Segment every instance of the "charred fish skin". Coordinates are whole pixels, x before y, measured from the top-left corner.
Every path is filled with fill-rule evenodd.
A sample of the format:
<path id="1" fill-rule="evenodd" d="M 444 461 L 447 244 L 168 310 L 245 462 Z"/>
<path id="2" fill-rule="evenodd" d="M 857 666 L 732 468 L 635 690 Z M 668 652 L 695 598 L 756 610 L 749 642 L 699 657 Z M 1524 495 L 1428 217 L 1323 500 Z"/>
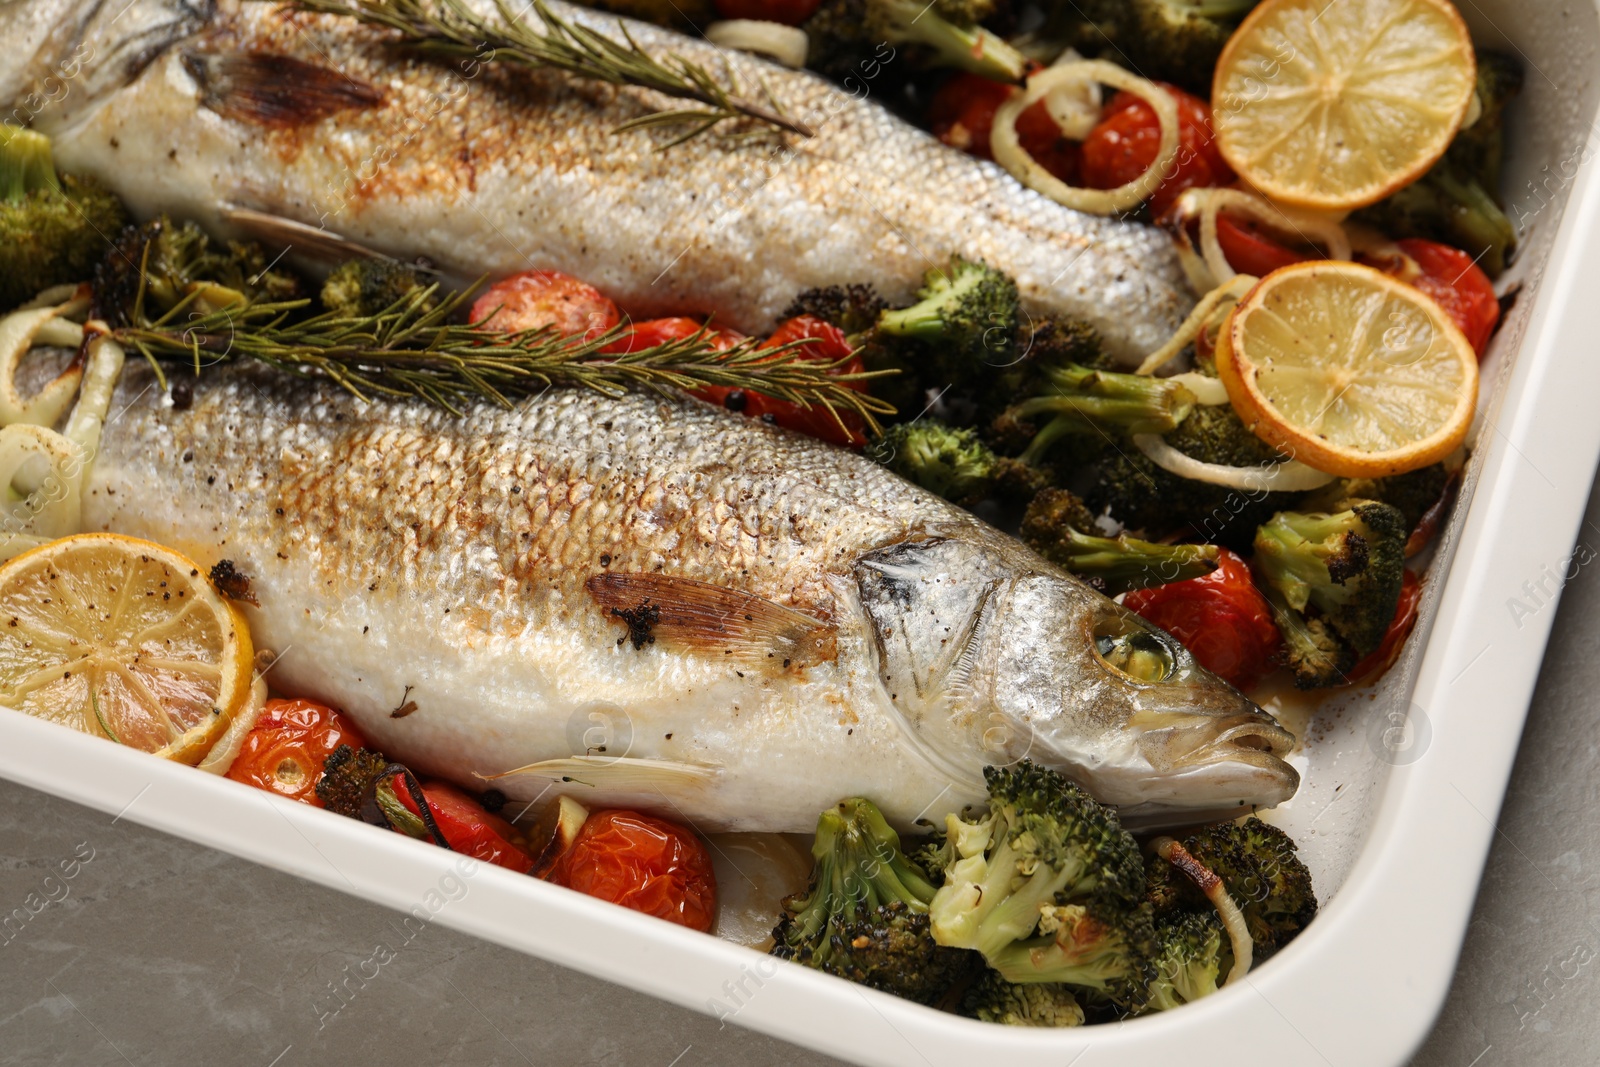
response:
<path id="1" fill-rule="evenodd" d="M 170 543 L 208 567 L 226 558 L 248 577 L 259 607 L 245 607 L 258 645 L 279 652 L 273 684 L 345 707 L 378 748 L 421 769 L 466 783 L 529 767 L 494 783 L 523 800 L 569 790 L 589 803 L 649 806 L 709 829 L 803 831 L 839 796 L 871 795 L 898 824 L 983 801 L 982 767 L 1028 757 L 1066 771 L 1143 822 L 1178 822 L 1282 802 L 1296 790 L 1296 773 L 1281 760 L 1293 739 L 1251 702 L 1199 668 L 1172 640 L 1169 677 L 1142 682 L 1111 667 L 1095 643 L 1149 627 L 988 526 L 854 454 L 690 400 L 557 389 L 508 410 L 482 406 L 459 418 L 418 403 L 361 403 L 334 388 L 247 366 L 208 369 L 187 409 L 174 409 L 145 367 L 129 366 L 86 491 L 85 525 Z"/>
<path id="2" fill-rule="evenodd" d="M 855 95 L 819 78 L 646 24 L 626 23 L 635 40 L 657 55 L 680 55 L 749 87 L 763 86 L 792 114 L 817 128 L 813 138 L 741 127 L 661 150 L 670 132 L 615 129 L 668 102 L 646 91 L 464 59 L 453 65 L 410 58 L 382 34 L 344 19 L 290 13 L 283 5 L 249 0 L 134 0 L 124 14 L 89 0 L 14 0 L 0 15 L 0 27 L 27 49 L 0 57 L 0 99 L 31 100 L 27 121 L 53 138 L 59 166 L 103 178 L 142 217 L 165 211 L 226 233 L 232 208 L 263 212 L 331 231 L 402 258 L 424 256 L 466 280 L 534 267 L 566 270 L 601 288 L 636 316 L 697 310 L 746 333 L 764 333 L 798 292 L 810 287 L 870 281 L 891 300 L 908 301 L 924 273 L 956 253 L 985 261 L 1016 278 L 1029 313 L 1074 315 L 1096 325 L 1113 351 L 1129 359 L 1159 347 L 1192 303 L 1170 240 L 1151 226 L 1079 214 L 1028 190 L 998 167 L 946 146 L 876 104 L 868 77 Z M 616 18 L 551 0 L 556 15 L 615 34 Z"/>

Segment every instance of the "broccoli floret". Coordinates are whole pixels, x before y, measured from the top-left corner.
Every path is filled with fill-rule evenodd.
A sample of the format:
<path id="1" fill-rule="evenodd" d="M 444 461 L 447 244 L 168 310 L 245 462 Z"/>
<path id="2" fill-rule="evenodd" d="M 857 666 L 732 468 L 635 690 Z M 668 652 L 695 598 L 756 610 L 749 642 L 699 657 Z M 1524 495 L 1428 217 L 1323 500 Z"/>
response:
<path id="1" fill-rule="evenodd" d="M 888 61 L 880 51 L 885 44 L 912 46 L 911 65 L 955 67 L 1002 81 L 1020 81 L 1027 66 L 1026 58 L 1002 38 L 977 24 L 975 16 L 986 17 L 992 6 L 970 0 L 939 0 L 933 6 L 913 0 L 826 0 L 802 26 L 809 39 L 807 66 L 837 79 L 862 75 L 863 70 Z"/>
<path id="2" fill-rule="evenodd" d="M 1477 122 L 1459 132 L 1447 153 L 1422 178 L 1354 216 L 1397 238 L 1422 237 L 1454 245 L 1474 256 L 1488 275 L 1495 277 L 1502 273 L 1516 247 L 1516 229 L 1501 208 L 1498 195 L 1504 148 L 1503 112 L 1512 97 L 1520 91 L 1523 73 L 1515 60 L 1497 53 L 1479 51 L 1477 93 L 1482 112 Z"/>
<path id="3" fill-rule="evenodd" d="M 1091 581 L 1109 595 L 1202 576 L 1215 569 L 1219 550 L 1214 546 L 1193 544 L 1159 544 L 1135 539 L 1124 534 L 1113 537 L 1100 536 L 1089 509 L 1070 491 L 1052 488 L 1039 492 L 1027 507 L 1021 526 L 1021 539 L 1041 555 L 1074 574 Z"/>
<path id="4" fill-rule="evenodd" d="M 117 327 L 131 322 L 140 297 L 141 265 L 143 269 L 142 307 L 144 319 L 154 321 L 188 299 L 186 307 L 200 314 L 236 304 L 290 301 L 306 295 L 300 278 L 276 265 L 256 242 L 227 241 L 226 250 L 218 249 L 210 237 L 191 220 L 178 225 L 163 215 L 149 222 L 124 229 L 96 269 L 94 281 L 95 314 Z"/>
<path id="5" fill-rule="evenodd" d="M 1379 645 L 1397 608 L 1404 571 L 1404 549 L 1408 532 L 1399 509 L 1380 502 L 1351 500 L 1339 513 L 1280 512 L 1257 530 L 1254 560 L 1268 586 L 1296 613 L 1317 621 L 1363 656 Z"/>
<path id="6" fill-rule="evenodd" d="M 326 310 L 346 317 L 365 317 L 378 314 L 419 292 L 429 288 L 436 283 L 417 267 L 387 259 L 359 259 L 344 263 L 328 276 L 321 291 L 321 300 Z M 429 309 L 437 302 L 431 296 L 422 304 Z"/>
<path id="7" fill-rule="evenodd" d="M 92 179 L 56 174 L 49 139 L 40 133 L 0 123 L 0 312 L 22 304 L 51 286 L 88 280 L 104 251 L 107 236 L 119 233 L 127 223 L 126 209 L 116 197 Z"/>
<path id="8" fill-rule="evenodd" d="M 1179 477 L 1161 468 L 1131 446 L 1107 451 L 1100 466 L 1100 481 L 1086 493 L 1089 504 L 1098 510 L 1108 509 L 1112 517 L 1129 527 L 1155 536 L 1185 531 L 1192 539 L 1246 552 L 1258 525 L 1296 499 L 1292 494 L 1237 490 Z M 1264 466 L 1280 462 L 1283 458 L 1248 429 L 1229 405 L 1197 406 L 1165 440 L 1174 448 L 1201 461 L 1239 467 Z"/>
<path id="9" fill-rule="evenodd" d="M 1156 924 L 1156 938 L 1159 948 L 1153 963 L 1154 977 L 1147 990 L 1142 1007 L 1145 1011 L 1169 1010 L 1192 1002 L 1217 991 L 1219 975 L 1231 968 L 1233 959 L 1232 947 L 1213 910 L 1180 913 Z"/>
<path id="10" fill-rule="evenodd" d="M 980 440 L 975 430 L 954 428 L 929 417 L 914 422 L 892 425 L 865 450 L 868 456 L 903 477 L 928 490 L 957 503 L 972 504 L 990 493 L 997 475 L 997 456 Z"/>
<path id="11" fill-rule="evenodd" d="M 1298 856 L 1294 840 L 1282 830 L 1252 816 L 1240 822 L 1208 827 L 1181 841 L 1187 851 L 1222 879 L 1242 912 L 1253 941 L 1253 962 L 1260 963 L 1289 943 L 1316 915 L 1317 903 L 1310 873 Z M 1154 909 L 1158 934 L 1185 921 L 1187 915 L 1215 916 L 1215 909 L 1192 881 L 1177 873 L 1169 862 L 1152 854 L 1147 871 L 1147 897 Z M 1224 938 L 1221 969 L 1232 967 L 1231 950 Z"/>
<path id="12" fill-rule="evenodd" d="M 1011 983 L 992 970 L 986 970 L 964 995 L 961 1007 L 964 1014 L 989 1022 L 1015 1026 L 1052 1027 L 1066 1027 L 1083 1025 L 1084 1012 L 1070 987 L 1055 983 Z"/>
<path id="13" fill-rule="evenodd" d="M 774 955 L 919 1002 L 931 1003 L 964 976 L 975 961 L 968 953 L 939 945 L 929 934 L 929 902 L 935 897 L 935 885 L 902 851 L 899 838 L 874 804 L 862 798 L 851 798 L 821 813 L 813 846 L 814 867 L 809 890 L 784 900 L 785 915 L 774 931 Z"/>
<path id="14" fill-rule="evenodd" d="M 1373 500 L 1392 505 L 1400 511 L 1407 531 L 1414 530 L 1423 516 L 1439 502 L 1450 486 L 1452 476 L 1441 463 L 1404 473 L 1380 478 L 1340 479 L 1301 498 L 1295 505 L 1296 511 L 1342 511 L 1347 501 L 1358 499 Z"/>
<path id="15" fill-rule="evenodd" d="M 918 303 L 903 309 L 884 310 L 878 318 L 878 331 L 888 336 L 912 338 L 929 344 L 937 353 L 937 371 L 947 383 L 963 383 L 982 377 L 986 368 L 1011 361 L 1018 319 L 1019 299 L 1016 284 L 1005 274 L 980 262 L 953 256 L 947 266 L 926 272 Z"/>
<path id="16" fill-rule="evenodd" d="M 1293 610 L 1275 590 L 1267 589 L 1265 594 L 1273 610 L 1274 620 L 1283 639 L 1283 661 L 1293 674 L 1296 687 L 1302 689 L 1315 689 L 1343 685 L 1350 681 L 1349 674 L 1361 658 L 1352 645 L 1341 637 L 1324 619 L 1307 617 Z"/>
<path id="17" fill-rule="evenodd" d="M 341 745 L 325 759 L 322 776 L 315 785 L 315 793 L 327 809 L 348 817 L 379 822 L 383 821 L 375 815 L 374 786 L 385 773 L 393 773 L 394 765 L 382 754 L 365 748 L 353 749 L 348 745 Z"/>
<path id="18" fill-rule="evenodd" d="M 1005 979 L 1015 982 L 1059 982 L 1115 1000 L 1133 1002 L 1144 985 L 1152 935 L 1150 909 L 1144 901 L 1144 869 L 1135 840 L 1122 829 L 1115 814 L 1059 774 L 1025 760 L 1010 768 L 985 768 L 990 807 L 986 816 L 968 821 L 953 813 L 945 821 L 951 854 L 944 880 L 930 907 L 933 936 L 942 945 L 977 950 Z"/>
<path id="19" fill-rule="evenodd" d="M 1058 443 L 1077 434 L 1105 440 L 1134 433 L 1168 433 L 1184 422 L 1195 408 L 1195 396 L 1181 384 L 1168 379 L 1113 372 L 1070 364 L 1042 369 L 1043 386 L 1038 394 L 1007 409 L 995 425 L 998 430 L 1010 423 L 1018 426 L 1043 424 L 1020 456 L 1026 463 L 1041 463 Z"/>
<path id="20" fill-rule="evenodd" d="M 1191 91 L 1208 96 L 1216 63 L 1226 42 L 1242 18 L 1255 6 L 1257 0 L 1127 0 L 1119 6 L 1114 23 L 1116 44 L 1128 63 L 1146 77 L 1171 82 Z"/>
<path id="21" fill-rule="evenodd" d="M 823 319 L 850 335 L 862 334 L 875 326 L 880 315 L 888 306 L 872 285 L 863 283 L 815 288 L 802 291 L 783 313 L 782 318 L 787 319 L 808 315 Z"/>

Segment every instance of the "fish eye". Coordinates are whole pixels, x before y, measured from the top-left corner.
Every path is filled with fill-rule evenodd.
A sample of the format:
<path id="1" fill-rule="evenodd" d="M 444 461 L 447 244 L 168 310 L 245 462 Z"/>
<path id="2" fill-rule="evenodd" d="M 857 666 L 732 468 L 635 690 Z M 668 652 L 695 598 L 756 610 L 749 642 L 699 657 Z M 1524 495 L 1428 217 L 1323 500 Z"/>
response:
<path id="1" fill-rule="evenodd" d="M 1169 643 L 1157 632 L 1144 629 L 1131 629 L 1124 632 L 1096 635 L 1096 651 L 1107 665 L 1137 681 L 1148 683 L 1164 682 L 1172 678 L 1176 670 L 1177 662 Z"/>

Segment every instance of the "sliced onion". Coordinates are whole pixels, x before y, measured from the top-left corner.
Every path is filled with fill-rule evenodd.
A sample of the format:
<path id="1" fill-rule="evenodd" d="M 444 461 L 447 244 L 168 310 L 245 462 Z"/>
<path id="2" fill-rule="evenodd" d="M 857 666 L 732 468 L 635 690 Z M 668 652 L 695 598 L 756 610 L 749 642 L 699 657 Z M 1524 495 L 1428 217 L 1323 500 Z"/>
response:
<path id="1" fill-rule="evenodd" d="M 1179 328 L 1165 344 L 1144 359 L 1134 373 L 1148 376 L 1174 358 L 1194 341 L 1225 303 L 1237 303 L 1258 280 L 1252 276 L 1241 274 L 1212 290 L 1202 297 Z"/>
<path id="2" fill-rule="evenodd" d="M 253 681 L 247 702 L 232 719 L 222 737 L 217 740 L 207 754 L 197 766 L 199 770 L 221 776 L 226 774 L 242 749 L 245 739 L 261 716 L 268 696 L 268 688 L 263 676 L 258 674 Z"/>
<path id="3" fill-rule="evenodd" d="M 1167 381 L 1178 383 L 1187 388 L 1195 396 L 1195 402 L 1202 406 L 1219 406 L 1232 403 L 1223 384 L 1219 379 L 1194 372 L 1186 372 L 1171 376 Z"/>
<path id="4" fill-rule="evenodd" d="M 1150 843 L 1157 854 L 1200 889 L 1216 910 L 1221 925 L 1229 937 L 1233 957 L 1232 968 L 1221 984 L 1226 985 L 1245 977 L 1253 964 L 1253 939 L 1241 910 L 1222 879 L 1213 871 L 1205 866 L 1173 838 L 1162 836 Z"/>
<path id="5" fill-rule="evenodd" d="M 1151 196 L 1171 171 L 1178 149 L 1178 106 L 1170 93 L 1158 85 L 1104 60 L 1079 60 L 1044 69 L 1029 77 L 1026 90 L 1007 99 L 996 112 L 991 133 L 991 150 L 995 160 L 1027 186 L 1068 207 L 1093 214 L 1110 215 L 1129 210 Z M 1071 187 L 1051 174 L 1022 148 L 1015 124 L 1022 112 L 1060 87 L 1087 82 L 1107 85 L 1132 93 L 1149 103 L 1159 119 L 1161 131 L 1160 149 L 1149 167 L 1137 178 L 1111 191 Z"/>
<path id="6" fill-rule="evenodd" d="M 83 375 L 82 390 L 63 433 L 91 459 L 97 454 L 101 431 L 109 411 L 112 397 L 125 361 L 125 350 L 104 331 L 89 342 L 87 368 Z M 87 328 L 91 332 L 108 330 L 103 323 L 93 322 Z"/>
<path id="7" fill-rule="evenodd" d="M 1075 141 L 1084 141 L 1099 122 L 1103 104 L 1100 84 L 1092 80 L 1078 80 L 1059 85 L 1044 95 L 1046 110 L 1059 128 L 1062 136 Z M 1082 56 L 1075 50 L 1069 48 L 1054 62 L 1052 66 L 1061 66 L 1082 61 Z"/>
<path id="8" fill-rule="evenodd" d="M 1258 492 L 1288 491 L 1295 492 L 1312 490 L 1331 483 L 1336 477 L 1297 461 L 1289 460 L 1276 464 L 1246 467 L 1234 467 L 1200 461 L 1176 449 L 1159 436 L 1152 434 L 1135 434 L 1131 440 L 1141 452 L 1163 469 L 1180 477 L 1243 491 Z"/>
<path id="9" fill-rule="evenodd" d="M 59 422 L 76 394 L 82 374 L 81 366 L 70 366 L 33 396 L 24 399 L 14 382 L 17 368 L 36 343 L 60 344 L 76 327 L 68 322 L 49 330 L 52 323 L 70 303 L 16 311 L 0 319 L 0 426 L 19 424 L 52 426 Z M 40 336 L 48 330 L 48 337 Z"/>
<path id="10" fill-rule="evenodd" d="M 76 283 L 68 283 L 46 289 L 16 310 L 30 310 L 47 307 L 58 307 L 58 313 L 69 317 L 77 315 L 88 307 L 90 300 L 90 290 L 88 284 Z"/>
<path id="11" fill-rule="evenodd" d="M 761 54 L 792 68 L 804 68 L 808 52 L 808 37 L 806 32 L 796 27 L 764 20 L 732 19 L 712 23 L 705 31 L 706 38 L 718 46 Z"/>
<path id="12" fill-rule="evenodd" d="M 1190 189 L 1180 197 L 1179 212 L 1185 218 L 1199 217 L 1201 253 L 1208 268 L 1219 285 L 1237 275 L 1220 246 L 1217 230 L 1217 216 L 1224 211 L 1245 215 L 1281 234 L 1311 245 L 1321 245 L 1329 259 L 1348 260 L 1353 256 L 1349 239 L 1340 223 L 1326 217 L 1283 208 L 1255 194 L 1237 189 Z"/>

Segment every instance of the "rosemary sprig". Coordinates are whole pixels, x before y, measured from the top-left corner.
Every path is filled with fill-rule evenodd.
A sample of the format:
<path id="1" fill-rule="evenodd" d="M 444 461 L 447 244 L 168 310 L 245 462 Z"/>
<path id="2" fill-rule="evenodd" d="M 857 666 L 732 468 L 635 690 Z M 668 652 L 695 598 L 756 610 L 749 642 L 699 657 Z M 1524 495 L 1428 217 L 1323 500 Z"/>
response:
<path id="1" fill-rule="evenodd" d="M 878 416 L 894 414 L 892 405 L 850 386 L 891 372 L 847 372 L 845 361 L 802 360 L 803 342 L 763 350 L 754 339 L 722 351 L 711 346 L 706 331 L 626 354 L 603 351 L 628 333 L 625 325 L 588 339 L 563 336 L 549 327 L 508 333 L 454 321 L 473 289 L 446 297 L 430 308 L 440 289 L 436 286 L 411 292 L 375 316 L 353 317 L 329 313 L 302 319 L 296 316 L 310 301 L 265 303 L 206 312 L 197 307 L 198 289 L 157 320 L 147 320 L 137 308 L 131 323 L 112 332 L 122 344 L 145 355 L 164 382 L 162 362 L 185 361 L 195 368 L 224 361 L 255 360 L 304 376 L 321 376 L 359 397 L 416 397 L 459 414 L 468 403 L 485 400 L 504 406 L 556 384 L 581 385 L 612 396 L 639 387 L 665 392 L 722 385 L 828 411 L 843 426 L 843 413 L 856 413 L 873 433 L 879 430 Z"/>
<path id="2" fill-rule="evenodd" d="M 537 67 L 548 67 L 612 84 L 638 86 L 704 106 L 660 111 L 624 123 L 619 129 L 685 125 L 689 129 L 666 146 L 677 145 L 728 120 L 746 116 L 810 138 L 815 132 L 809 125 L 785 115 L 768 93 L 769 107 L 740 96 L 736 85 L 724 86 L 708 69 L 674 54 L 660 61 L 642 49 L 619 20 L 620 40 L 554 15 L 542 0 L 533 0 L 532 8 L 544 25 L 543 33 L 517 18 L 504 0 L 495 0 L 499 21 L 487 20 L 458 0 L 295 0 L 296 6 L 309 12 L 342 16 L 398 31 L 408 43 L 424 53 L 453 58 L 482 59 L 483 48 L 493 49 L 491 58 Z"/>

